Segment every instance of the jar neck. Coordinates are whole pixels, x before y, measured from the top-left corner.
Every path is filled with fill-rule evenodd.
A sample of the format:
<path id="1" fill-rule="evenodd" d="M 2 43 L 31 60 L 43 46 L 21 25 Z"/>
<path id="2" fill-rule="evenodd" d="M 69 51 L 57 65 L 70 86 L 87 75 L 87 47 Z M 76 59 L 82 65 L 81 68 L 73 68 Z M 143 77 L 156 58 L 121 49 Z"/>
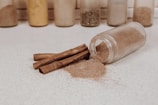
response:
<path id="1" fill-rule="evenodd" d="M 92 58 L 96 58 L 100 60 L 101 62 L 105 64 L 106 63 L 111 63 L 117 58 L 117 54 L 118 50 L 117 44 L 113 37 L 112 37 L 109 35 L 107 35 L 109 34 L 104 32 L 100 34 L 95 37 L 91 40 L 90 47 L 90 53 Z M 97 54 L 101 52 L 98 52 L 97 50 L 97 46 L 102 43 L 103 43 L 104 43 L 104 44 L 107 49 L 108 50 L 106 50 L 102 52 L 100 53 L 108 54 L 107 56 L 101 56 Z"/>

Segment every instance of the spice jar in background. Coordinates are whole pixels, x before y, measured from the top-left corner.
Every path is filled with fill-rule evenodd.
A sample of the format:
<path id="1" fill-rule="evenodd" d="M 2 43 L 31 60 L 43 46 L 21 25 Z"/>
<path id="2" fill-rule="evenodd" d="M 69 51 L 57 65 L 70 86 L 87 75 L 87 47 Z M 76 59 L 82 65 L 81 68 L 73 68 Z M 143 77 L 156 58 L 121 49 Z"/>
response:
<path id="1" fill-rule="evenodd" d="M 144 26 L 151 26 L 153 23 L 154 7 L 154 0 L 135 0 L 134 3 L 134 8 L 133 19 L 135 22 L 139 22 L 140 23 Z"/>
<path id="2" fill-rule="evenodd" d="M 125 24 L 107 31 L 104 32 L 97 35 L 93 38 L 92 39 L 90 45 L 90 52 L 92 57 L 95 58 L 99 59 L 102 63 L 111 63 L 122 58 L 135 51 L 144 45 L 146 40 L 146 34 L 143 26 L 139 23 L 135 22 L 130 22 L 132 23 Z"/>
<path id="3" fill-rule="evenodd" d="M 75 14 L 76 0 L 54 0 L 53 3 L 54 1 L 53 5 L 54 3 L 54 15 L 55 25 L 58 26 L 64 27 L 69 26 L 73 26 L 75 23 Z"/>
<path id="4" fill-rule="evenodd" d="M 48 25 L 48 7 L 47 0 L 28 0 L 27 3 L 28 14 L 29 24 L 32 26 L 44 26 Z"/>
<path id="5" fill-rule="evenodd" d="M 121 25 L 126 23 L 127 19 L 127 11 L 128 3 L 127 5 L 128 1 L 129 0 L 108 0 L 108 7 L 107 10 L 108 10 L 107 14 L 108 12 L 107 17 L 107 21 L 108 25 L 115 26 Z"/>
<path id="6" fill-rule="evenodd" d="M 82 26 L 91 27 L 98 26 L 100 23 L 100 7 L 99 3 L 100 4 L 99 0 L 80 0 L 80 9 L 81 23 Z"/>
<path id="7" fill-rule="evenodd" d="M 16 7 L 13 0 L 0 0 L 0 27 L 7 27 L 16 26 L 18 23 L 17 14 Z"/>

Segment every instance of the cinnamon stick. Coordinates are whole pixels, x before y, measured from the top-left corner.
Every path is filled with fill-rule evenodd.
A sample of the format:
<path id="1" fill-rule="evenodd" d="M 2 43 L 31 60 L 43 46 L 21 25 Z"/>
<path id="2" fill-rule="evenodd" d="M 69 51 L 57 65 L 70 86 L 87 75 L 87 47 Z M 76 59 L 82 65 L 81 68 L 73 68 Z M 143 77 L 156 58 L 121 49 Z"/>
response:
<path id="1" fill-rule="evenodd" d="M 86 58 L 89 57 L 89 53 L 90 55 L 89 50 L 86 50 L 82 52 L 67 58 L 59 61 L 56 61 L 47 65 L 45 65 L 39 68 L 39 71 L 44 74 L 51 72 L 55 70 L 63 67 L 75 62 Z"/>
<path id="2" fill-rule="evenodd" d="M 55 53 L 37 53 L 39 54 L 35 54 L 33 55 L 34 61 L 38 61 L 44 59 L 54 56 L 58 55 Z"/>
<path id="3" fill-rule="evenodd" d="M 36 70 L 37 69 L 44 65 L 51 63 L 57 60 L 61 60 L 61 59 L 69 57 L 73 55 L 77 54 L 86 50 L 88 50 L 88 47 L 84 44 L 82 45 L 81 45 L 72 49 L 68 50 L 56 55 L 57 56 L 53 56 L 39 61 L 34 63 L 33 66 Z"/>

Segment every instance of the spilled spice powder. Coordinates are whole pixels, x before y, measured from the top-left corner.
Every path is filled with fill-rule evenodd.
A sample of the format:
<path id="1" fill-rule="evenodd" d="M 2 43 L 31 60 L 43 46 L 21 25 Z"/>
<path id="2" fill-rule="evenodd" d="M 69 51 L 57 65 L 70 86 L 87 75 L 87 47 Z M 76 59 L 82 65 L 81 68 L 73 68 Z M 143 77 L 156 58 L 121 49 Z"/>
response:
<path id="1" fill-rule="evenodd" d="M 149 26 L 152 25 L 152 21 L 153 15 L 152 17 L 153 12 L 152 14 L 152 9 L 147 7 L 137 7 L 139 8 L 135 8 L 134 13 L 134 15 L 133 20 L 140 23 L 145 26 Z"/>
<path id="2" fill-rule="evenodd" d="M 88 60 L 84 60 L 74 64 L 67 66 L 64 70 L 70 73 L 72 77 L 81 78 L 86 78 L 97 79 L 95 80 L 102 78 L 100 77 L 104 76 L 105 72 L 106 72 L 105 67 L 106 66 L 99 61 L 94 59 L 90 59 Z"/>
<path id="3" fill-rule="evenodd" d="M 5 27 L 9 26 L 13 26 L 17 25 L 17 16 L 16 9 L 14 5 L 8 5 L 0 9 L 0 26 Z"/>

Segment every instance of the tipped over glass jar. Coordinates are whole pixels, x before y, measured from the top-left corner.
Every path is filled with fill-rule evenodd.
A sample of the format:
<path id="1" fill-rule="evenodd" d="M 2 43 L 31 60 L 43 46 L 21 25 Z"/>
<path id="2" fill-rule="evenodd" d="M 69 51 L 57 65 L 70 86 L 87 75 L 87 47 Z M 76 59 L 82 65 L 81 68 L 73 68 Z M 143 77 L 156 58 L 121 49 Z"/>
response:
<path id="1" fill-rule="evenodd" d="M 139 23 L 135 22 L 131 22 L 131 23 L 126 24 L 109 30 L 101 33 L 92 38 L 90 45 L 90 49 L 91 57 L 99 60 L 103 63 L 111 63 L 116 61 L 126 56 L 135 51 L 144 45 L 146 40 L 146 34 L 143 26 Z"/>

